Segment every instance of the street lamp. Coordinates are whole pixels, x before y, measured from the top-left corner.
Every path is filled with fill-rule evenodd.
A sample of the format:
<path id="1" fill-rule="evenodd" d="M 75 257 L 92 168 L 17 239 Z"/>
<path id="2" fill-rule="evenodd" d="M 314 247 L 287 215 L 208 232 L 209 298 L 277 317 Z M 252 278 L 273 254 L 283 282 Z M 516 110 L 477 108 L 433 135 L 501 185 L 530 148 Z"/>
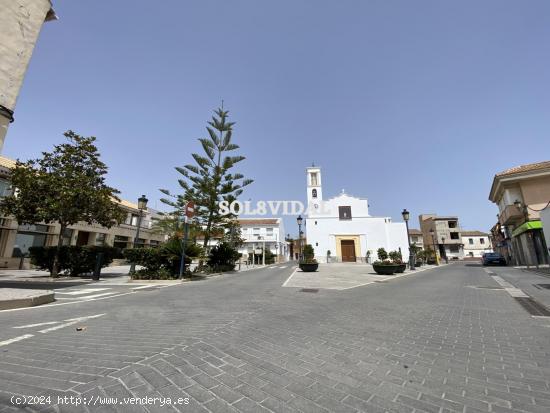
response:
<path id="1" fill-rule="evenodd" d="M 411 248 L 410 237 L 408 221 L 409 221 L 410 215 L 409 210 L 408 212 L 405 208 L 402 212 L 402 216 L 406 224 L 409 253 L 409 269 L 411 270 L 415 270 L 415 262 L 414 264 L 415 258 Z"/>
<path id="2" fill-rule="evenodd" d="M 143 216 L 143 211 L 146 210 L 147 206 L 148 200 L 145 195 L 142 195 L 138 200 L 138 216 L 136 233 L 133 244 L 133 248 L 136 248 L 139 241 L 139 237 L 141 224 Z M 130 274 L 133 274 L 135 271 L 135 262 L 132 262 L 131 265 L 130 270 Z"/>
<path id="3" fill-rule="evenodd" d="M 302 258 L 302 233 L 301 228 L 303 220 L 303 219 L 300 214 L 297 218 L 297 222 L 299 229 L 299 260 L 303 259 Z"/>
<path id="4" fill-rule="evenodd" d="M 436 264 L 437 265 L 439 265 L 438 255 L 437 252 L 436 247 L 435 232 L 433 228 L 428 232 L 430 232 L 432 239 L 432 243 L 434 250 L 434 256 Z"/>

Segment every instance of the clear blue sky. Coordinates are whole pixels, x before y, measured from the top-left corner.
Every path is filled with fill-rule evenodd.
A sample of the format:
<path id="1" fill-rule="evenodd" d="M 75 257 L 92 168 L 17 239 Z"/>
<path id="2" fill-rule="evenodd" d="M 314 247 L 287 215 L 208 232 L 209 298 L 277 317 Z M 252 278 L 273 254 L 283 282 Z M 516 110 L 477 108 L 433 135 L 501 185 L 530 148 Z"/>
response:
<path id="1" fill-rule="evenodd" d="M 132 200 L 145 192 L 154 207 L 160 197 L 159 187 L 177 188 L 178 173 L 172 167 L 190 162 L 190 153 L 199 149 L 196 138 L 206 136 L 205 122 L 223 98 L 236 124 L 234 138 L 247 158 L 240 169 L 255 180 L 244 199 L 305 199 L 305 167 L 313 162 L 323 167 L 324 197 L 335 195 L 343 188 L 350 194 L 369 198 L 372 213 L 401 219 L 400 212 L 406 206 L 414 216 L 412 227 L 418 227 L 418 213 L 458 214 L 464 228 L 486 230 L 496 221 L 496 207 L 487 200 L 493 174 L 511 166 L 550 159 L 550 3 L 546 0 L 517 1 L 301 0 L 231 0 L 95 1 L 53 0 L 60 20 L 45 24 L 16 107 L 16 121 L 9 130 L 3 155 L 24 159 L 34 157 L 62 141 L 62 132 L 68 129 L 98 137 L 105 162 L 110 166 L 110 183 L 120 189 L 124 198 Z M 294 220 L 288 220 L 289 232 L 296 232 Z"/>

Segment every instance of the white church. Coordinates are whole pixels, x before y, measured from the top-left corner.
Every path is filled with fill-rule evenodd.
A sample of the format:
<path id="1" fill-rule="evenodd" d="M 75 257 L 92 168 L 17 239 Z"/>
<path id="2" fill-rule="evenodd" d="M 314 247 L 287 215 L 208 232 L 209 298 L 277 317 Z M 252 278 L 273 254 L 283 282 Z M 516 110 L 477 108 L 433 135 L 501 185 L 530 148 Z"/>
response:
<path id="1" fill-rule="evenodd" d="M 369 207 L 368 200 L 347 195 L 344 191 L 338 196 L 325 200 L 323 199 L 321 169 L 314 166 L 307 168 L 307 191 L 308 209 L 306 217 L 306 233 L 307 243 L 313 246 L 315 253 L 315 258 L 320 262 L 326 262 L 330 250 L 330 262 L 364 262 L 368 255 L 371 263 L 377 260 L 377 250 L 382 247 L 388 252 L 400 250 L 404 261 L 408 261 L 408 240 L 405 222 L 393 223 L 391 217 L 374 217 L 369 214 Z"/>

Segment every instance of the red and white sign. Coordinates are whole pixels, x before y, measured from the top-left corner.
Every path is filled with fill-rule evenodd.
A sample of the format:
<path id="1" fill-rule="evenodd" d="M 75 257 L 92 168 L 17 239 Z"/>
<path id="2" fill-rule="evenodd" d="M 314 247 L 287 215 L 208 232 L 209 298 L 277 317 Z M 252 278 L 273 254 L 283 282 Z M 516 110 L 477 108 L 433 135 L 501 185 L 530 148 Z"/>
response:
<path id="1" fill-rule="evenodd" d="M 194 202 L 190 201 L 186 204 L 185 210 L 185 214 L 187 218 L 191 218 L 193 217 L 195 213 L 195 209 Z"/>

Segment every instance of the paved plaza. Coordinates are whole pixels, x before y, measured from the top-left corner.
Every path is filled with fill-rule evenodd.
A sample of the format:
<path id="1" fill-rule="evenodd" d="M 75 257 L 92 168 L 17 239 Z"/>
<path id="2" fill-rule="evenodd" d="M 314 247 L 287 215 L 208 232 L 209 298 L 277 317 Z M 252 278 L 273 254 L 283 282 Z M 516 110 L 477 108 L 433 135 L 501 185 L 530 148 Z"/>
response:
<path id="1" fill-rule="evenodd" d="M 386 282 L 342 290 L 320 289 L 316 292 L 302 292 L 300 287 L 281 287 L 295 269 L 291 266 L 274 266 L 170 287 L 135 290 L 95 300 L 66 300 L 33 308 L 0 312 L 0 411 L 87 412 L 400 412 L 532 412 L 550 412 L 550 318 L 532 316 L 495 280 L 495 276 L 514 284 L 512 277 L 521 278 L 523 271 L 498 267 L 487 271 L 475 263 L 457 263 Z M 13 395 L 42 395 L 51 397 L 51 405 L 13 406 Z M 157 397 L 155 404 L 130 406 L 121 402 L 126 397 Z M 110 403 L 101 405 L 77 406 L 63 402 L 65 396 Z M 167 406 L 158 404 L 165 398 L 188 398 L 187 404 Z M 541 294 L 550 294 L 550 290 L 536 290 Z"/>

